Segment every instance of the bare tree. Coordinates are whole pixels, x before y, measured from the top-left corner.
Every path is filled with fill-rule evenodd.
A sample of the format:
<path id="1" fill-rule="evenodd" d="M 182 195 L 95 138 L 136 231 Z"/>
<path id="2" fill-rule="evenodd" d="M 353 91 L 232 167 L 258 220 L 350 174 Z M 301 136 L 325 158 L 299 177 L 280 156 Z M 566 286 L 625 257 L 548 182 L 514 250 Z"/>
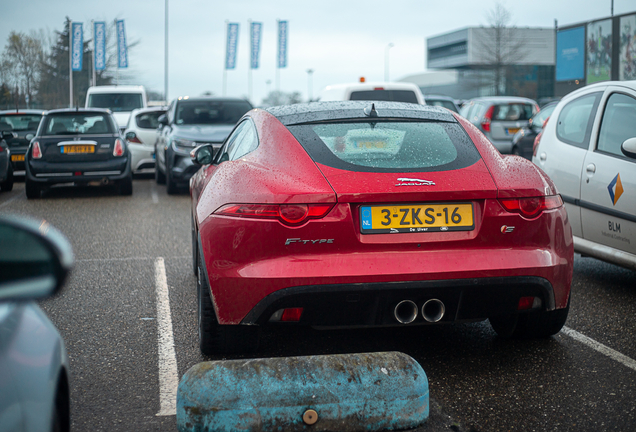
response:
<path id="1" fill-rule="evenodd" d="M 490 70 L 492 74 L 492 83 L 496 95 L 500 95 L 506 91 L 506 75 L 510 72 L 510 67 L 520 62 L 526 55 L 526 43 L 516 26 L 511 26 L 511 14 L 500 2 L 496 2 L 494 8 L 487 13 L 487 20 L 490 26 L 478 29 L 476 41 L 477 47 L 480 51 L 485 69 Z"/>
<path id="2" fill-rule="evenodd" d="M 11 32 L 4 50 L 2 64 L 3 78 L 17 88 L 19 94 L 21 92 L 27 97 L 32 100 L 34 85 L 38 79 L 39 75 L 39 69 L 43 56 L 42 42 L 35 34 L 29 35 L 22 33 Z"/>

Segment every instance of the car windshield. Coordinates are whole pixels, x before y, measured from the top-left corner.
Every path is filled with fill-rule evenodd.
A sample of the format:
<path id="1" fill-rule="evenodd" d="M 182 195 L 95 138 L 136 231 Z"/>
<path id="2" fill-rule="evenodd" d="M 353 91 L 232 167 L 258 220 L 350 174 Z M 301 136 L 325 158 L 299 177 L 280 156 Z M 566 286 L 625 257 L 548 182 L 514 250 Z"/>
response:
<path id="1" fill-rule="evenodd" d="M 146 112 L 138 114 L 135 119 L 136 123 L 139 128 L 146 129 L 154 129 L 158 128 L 159 124 L 158 119 L 162 114 L 165 114 L 165 111 L 155 111 L 151 112 Z"/>
<path id="2" fill-rule="evenodd" d="M 418 103 L 417 97 L 413 91 L 407 90 L 365 90 L 363 91 L 357 91 L 351 92 L 350 100 L 366 100 L 389 101 L 399 102 Z"/>
<path id="3" fill-rule="evenodd" d="M 176 124 L 181 125 L 208 124 L 236 124 L 244 114 L 252 108 L 250 104 L 245 101 L 179 101 L 176 112 Z"/>
<path id="4" fill-rule="evenodd" d="M 142 108 L 143 106 L 142 94 L 138 93 L 103 93 L 99 94 L 89 94 L 88 107 L 95 108 L 107 108 L 114 112 L 126 112 L 134 110 L 132 109 Z"/>
<path id="5" fill-rule="evenodd" d="M 82 113 L 73 112 L 69 113 L 64 113 L 48 115 L 45 120 L 44 135 L 86 134 L 113 134 L 116 130 L 110 118 L 103 114 L 95 113 Z"/>
<path id="6" fill-rule="evenodd" d="M 290 130 L 307 150 L 314 160 L 333 167 L 355 171 L 399 172 L 404 171 L 428 171 L 457 169 L 475 163 L 480 157 L 475 147 L 462 129 L 456 123 L 412 121 L 402 122 L 366 122 L 328 123 L 291 126 Z"/>
<path id="7" fill-rule="evenodd" d="M 11 131 L 15 132 L 26 131 L 33 131 L 37 130 L 40 121 L 43 115 L 39 114 L 12 114 L 8 115 L 0 115 L 0 131 Z"/>

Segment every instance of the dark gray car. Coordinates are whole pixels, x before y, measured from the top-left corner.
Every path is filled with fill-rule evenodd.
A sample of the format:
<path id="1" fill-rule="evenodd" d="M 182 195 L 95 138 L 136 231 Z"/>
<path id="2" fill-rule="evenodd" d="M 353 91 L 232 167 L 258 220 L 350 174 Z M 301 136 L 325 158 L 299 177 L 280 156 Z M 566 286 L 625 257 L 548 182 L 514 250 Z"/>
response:
<path id="1" fill-rule="evenodd" d="M 220 147 L 241 117 L 252 108 L 251 104 L 246 100 L 235 98 L 202 97 L 196 98 L 180 97 L 172 102 L 166 114 L 159 118 L 160 125 L 160 133 L 155 146 L 156 164 L 155 179 L 158 184 L 166 184 L 168 194 L 175 194 L 179 188 L 187 186 L 190 179 L 200 166 L 193 163 L 190 158 L 190 151 L 201 144 L 211 144 L 216 151 Z"/>
<path id="2" fill-rule="evenodd" d="M 7 143 L 6 140 L 12 138 L 13 134 L 7 131 L 0 131 L 0 191 L 10 191 L 13 187 L 13 169 L 10 158 L 11 156 L 11 152 Z"/>
<path id="3" fill-rule="evenodd" d="M 515 134 L 521 129 L 528 126 L 529 119 L 540 110 L 536 101 L 527 98 L 503 96 L 478 98 L 467 101 L 462 107 L 460 114 L 481 130 L 496 148 L 502 153 L 512 153 L 512 141 Z"/>

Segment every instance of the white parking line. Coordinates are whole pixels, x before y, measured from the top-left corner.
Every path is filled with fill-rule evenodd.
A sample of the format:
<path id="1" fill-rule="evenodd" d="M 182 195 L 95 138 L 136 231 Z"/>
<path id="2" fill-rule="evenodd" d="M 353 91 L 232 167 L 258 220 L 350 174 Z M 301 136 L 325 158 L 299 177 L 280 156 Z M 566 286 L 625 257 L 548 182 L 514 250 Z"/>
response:
<path id="1" fill-rule="evenodd" d="M 157 193 L 156 185 L 154 182 L 151 186 L 151 190 L 150 190 L 152 201 L 154 204 L 158 204 L 159 202 L 158 191 Z"/>
<path id="2" fill-rule="evenodd" d="M 169 293 L 165 268 L 164 257 L 157 257 L 155 261 L 155 274 L 157 311 L 159 366 L 160 409 L 156 416 L 165 416 L 176 415 L 176 402 L 177 390 L 179 381 L 178 376 L 176 356 L 174 346 L 174 340 L 169 299 Z"/>
<path id="3" fill-rule="evenodd" d="M 626 366 L 636 371 L 636 361 L 582 334 L 574 330 L 564 326 L 561 331 L 576 340 L 601 353 Z"/>

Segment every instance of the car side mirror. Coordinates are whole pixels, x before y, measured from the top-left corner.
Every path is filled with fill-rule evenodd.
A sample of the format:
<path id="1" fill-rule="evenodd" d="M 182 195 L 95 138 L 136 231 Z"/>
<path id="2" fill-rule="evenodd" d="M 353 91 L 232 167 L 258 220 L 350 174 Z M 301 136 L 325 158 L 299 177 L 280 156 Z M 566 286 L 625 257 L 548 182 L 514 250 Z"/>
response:
<path id="1" fill-rule="evenodd" d="M 163 115 L 159 116 L 157 120 L 160 125 L 164 126 L 168 124 L 168 118 L 166 114 L 161 114 Z"/>
<path id="2" fill-rule="evenodd" d="M 203 165 L 207 165 L 212 163 L 214 155 L 214 150 L 212 146 L 208 144 L 206 144 L 197 147 L 190 152 L 190 157 L 192 161 L 197 164 Z"/>
<path id="3" fill-rule="evenodd" d="M 40 221 L 9 215 L 0 215 L 0 301 L 25 301 L 45 298 L 56 294 L 61 288 L 74 262 L 72 247 L 64 235 L 44 220 Z"/>
<path id="4" fill-rule="evenodd" d="M 636 159 L 636 137 L 632 138 L 625 140 L 621 146 L 621 150 L 624 155 L 630 158 Z"/>

